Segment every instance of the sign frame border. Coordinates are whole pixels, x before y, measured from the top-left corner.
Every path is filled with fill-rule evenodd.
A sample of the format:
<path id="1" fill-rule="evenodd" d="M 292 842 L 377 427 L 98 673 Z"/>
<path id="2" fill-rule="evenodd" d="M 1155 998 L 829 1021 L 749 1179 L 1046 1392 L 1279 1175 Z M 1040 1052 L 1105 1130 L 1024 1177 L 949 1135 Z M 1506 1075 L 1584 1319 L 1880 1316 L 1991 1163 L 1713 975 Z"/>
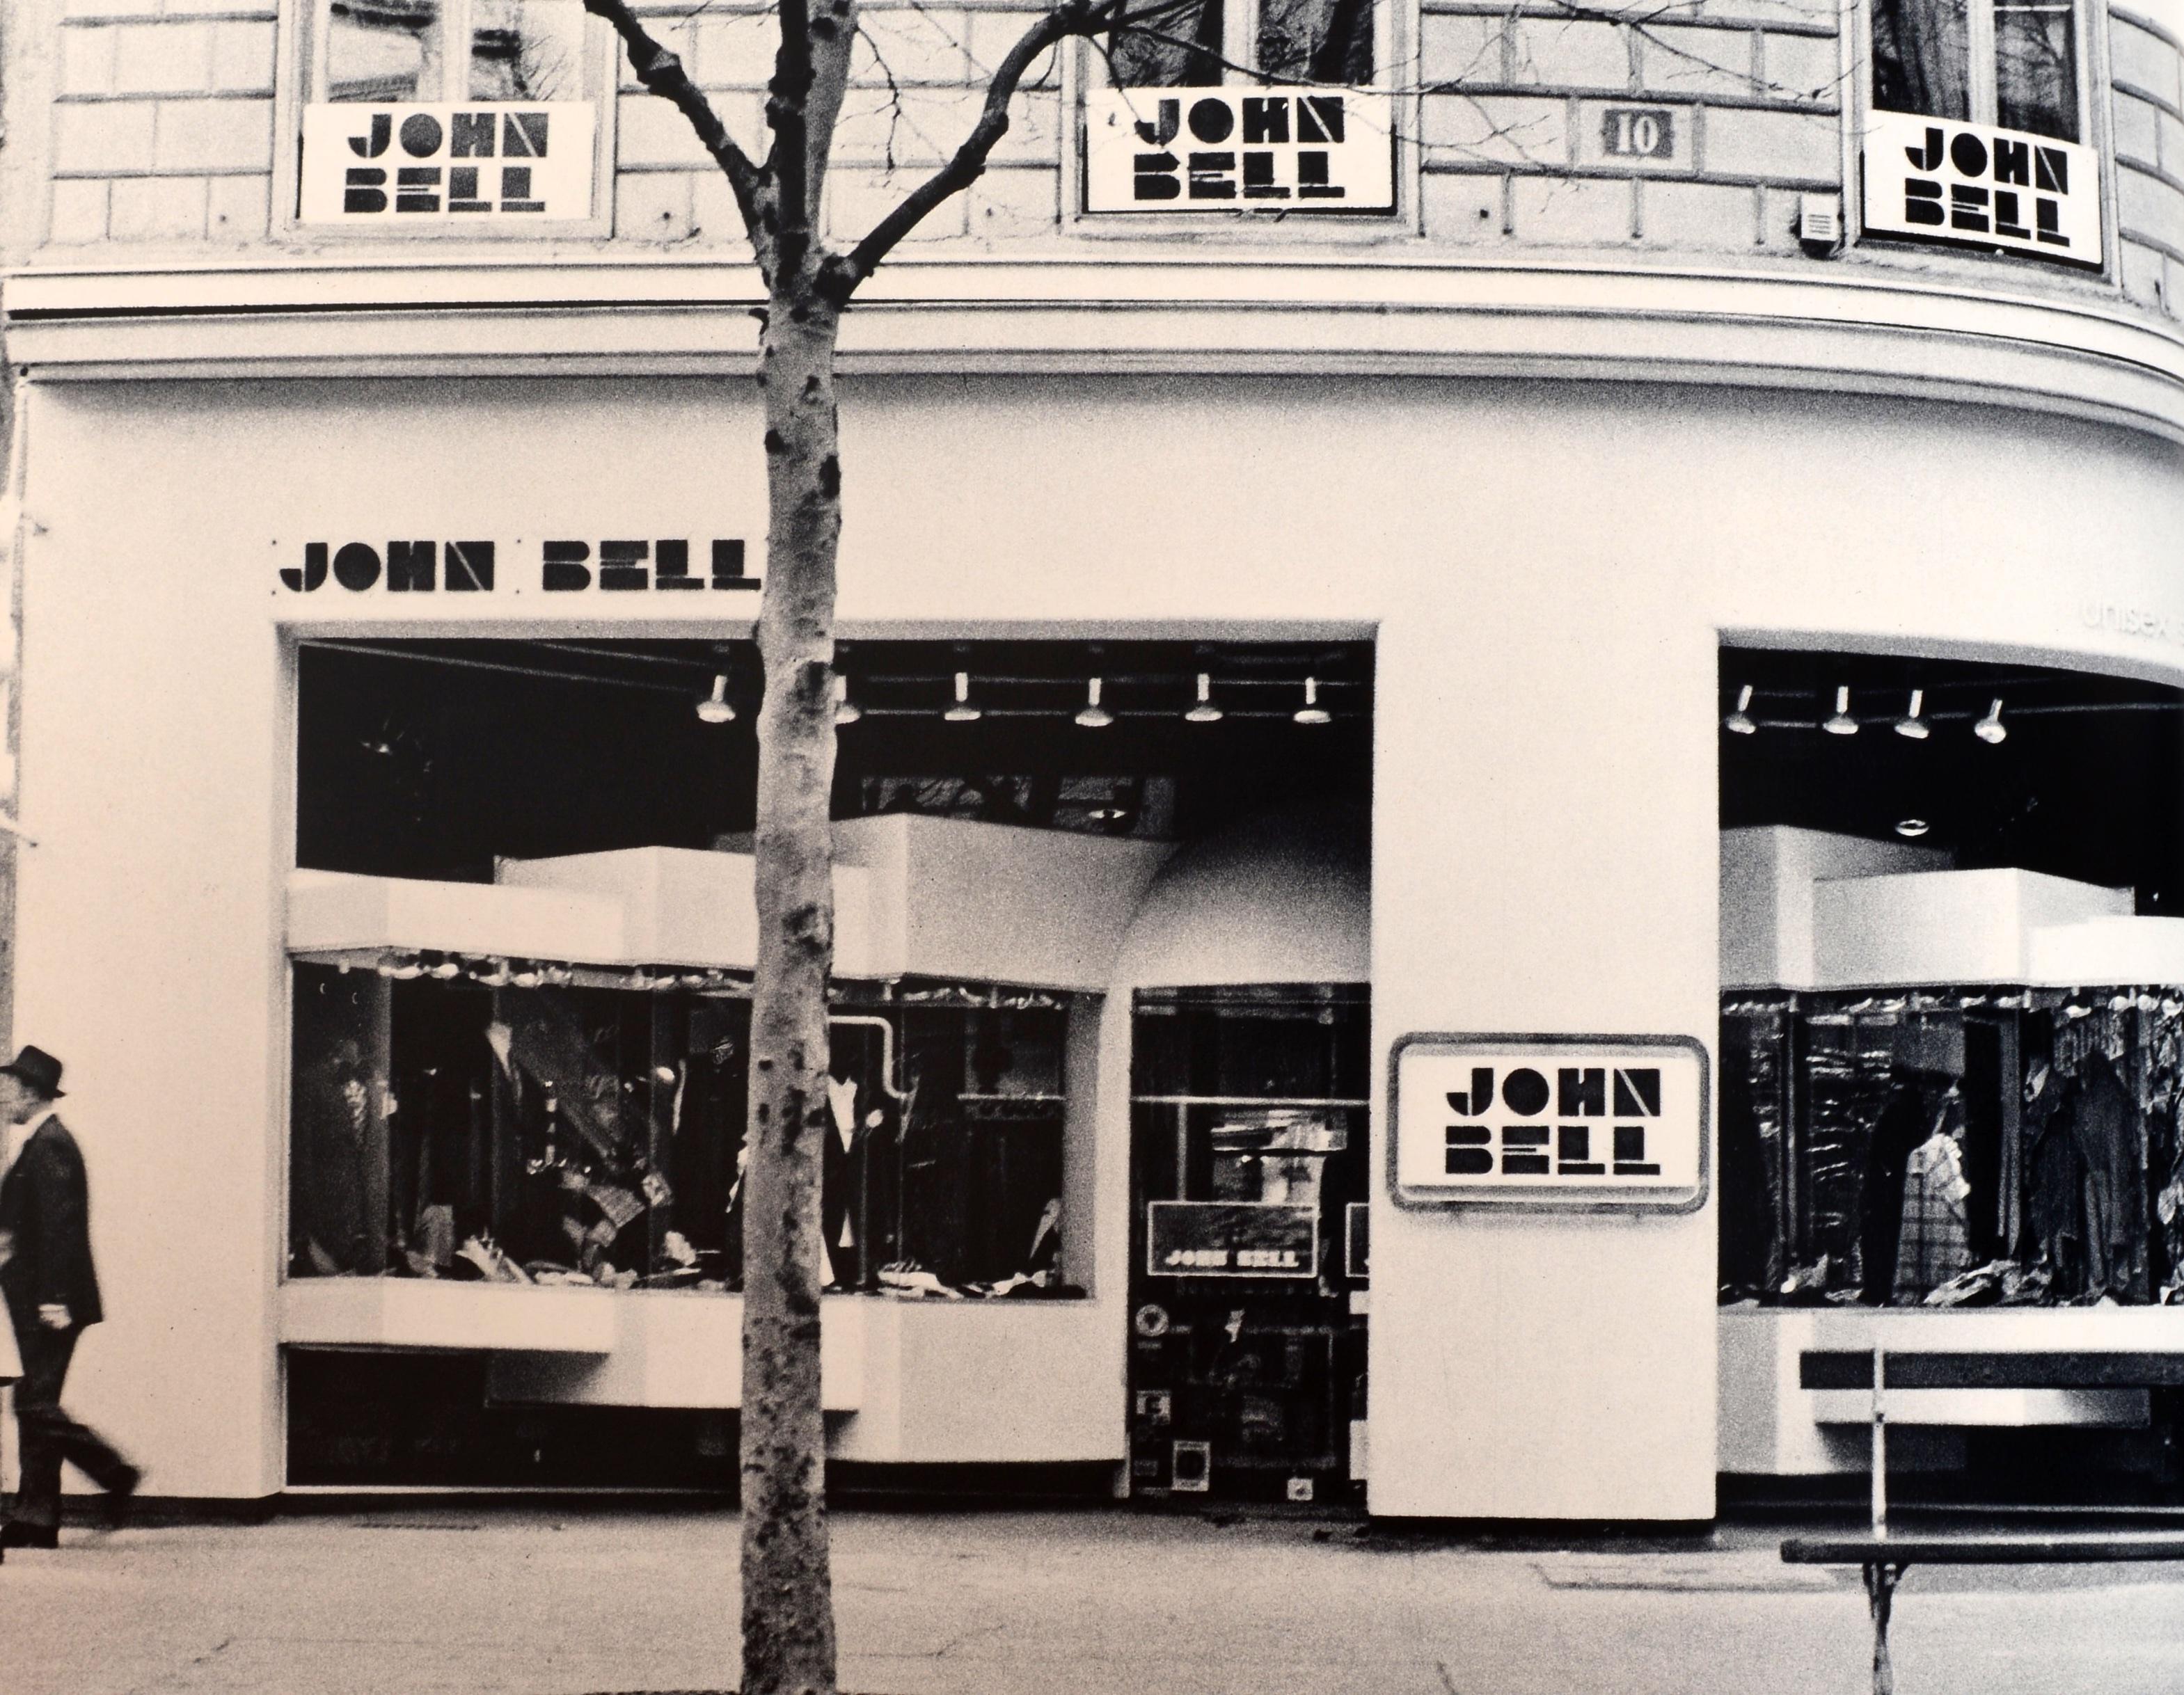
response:
<path id="1" fill-rule="evenodd" d="M 1386 1178 L 1390 1198 L 1399 1209 L 1429 1213 L 1458 1208 L 1552 1214 L 1574 1212 L 1619 1212 L 1658 1216 L 1686 1216 L 1702 1211 L 1711 1197 L 1713 1077 L 1710 1053 L 1702 1039 L 1680 1034 L 1412 1031 L 1399 1036 L 1390 1043 L 1387 1064 Z M 1691 1190 L 1668 1190 L 1663 1198 L 1651 1199 L 1634 1192 L 1539 1184 L 1513 1184 L 1486 1192 L 1452 1193 L 1405 1187 L 1400 1177 L 1400 1065 L 1406 1053 L 1415 1047 L 1455 1053 L 1533 1048 L 1549 1055 L 1591 1047 L 1688 1052 L 1699 1066 L 1699 1141 L 1696 1181 Z"/>

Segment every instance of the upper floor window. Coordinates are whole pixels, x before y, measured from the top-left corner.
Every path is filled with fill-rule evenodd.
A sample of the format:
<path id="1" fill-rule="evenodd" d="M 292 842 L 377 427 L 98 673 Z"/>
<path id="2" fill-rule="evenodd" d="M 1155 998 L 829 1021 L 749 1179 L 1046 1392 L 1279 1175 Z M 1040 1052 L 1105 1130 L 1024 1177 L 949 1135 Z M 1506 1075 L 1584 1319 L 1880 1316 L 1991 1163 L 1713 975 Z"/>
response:
<path id="1" fill-rule="evenodd" d="M 604 231 L 611 153 L 611 40 L 577 0 L 315 0 L 305 53 L 295 218 L 299 225 L 425 235 L 501 236 Z"/>
<path id="2" fill-rule="evenodd" d="M 1190 6 L 1162 8 L 1160 29 L 1119 31 L 1107 44 L 1113 81 L 1125 86 L 1189 86 L 1251 81 L 1245 66 L 1272 84 L 1370 85 L 1376 75 L 1376 9 L 1373 0 L 1196 0 Z"/>
<path id="3" fill-rule="evenodd" d="M 1873 105 L 1882 110 L 1978 124 L 2070 142 L 2082 140 L 2081 32 L 2075 0 L 1872 0 Z"/>
<path id="4" fill-rule="evenodd" d="M 321 0 L 312 98 L 319 101 L 403 103 L 467 101 L 546 102 L 588 98 L 587 18 L 580 0 Z"/>

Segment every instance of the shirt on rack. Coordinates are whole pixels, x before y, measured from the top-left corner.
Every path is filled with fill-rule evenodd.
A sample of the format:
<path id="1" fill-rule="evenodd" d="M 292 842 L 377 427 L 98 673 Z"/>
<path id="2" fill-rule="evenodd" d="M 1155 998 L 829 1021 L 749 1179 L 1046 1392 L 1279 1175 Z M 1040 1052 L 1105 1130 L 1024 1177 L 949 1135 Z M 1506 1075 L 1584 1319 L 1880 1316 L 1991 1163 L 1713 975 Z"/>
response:
<path id="1" fill-rule="evenodd" d="M 1970 1191 L 1963 1172 L 1960 1151 L 1953 1137 L 1937 1132 L 1914 1151 L 1907 1163 L 1893 1293 L 1897 1304 L 1914 1303 L 1970 1267 L 1971 1259 L 1965 1207 Z"/>

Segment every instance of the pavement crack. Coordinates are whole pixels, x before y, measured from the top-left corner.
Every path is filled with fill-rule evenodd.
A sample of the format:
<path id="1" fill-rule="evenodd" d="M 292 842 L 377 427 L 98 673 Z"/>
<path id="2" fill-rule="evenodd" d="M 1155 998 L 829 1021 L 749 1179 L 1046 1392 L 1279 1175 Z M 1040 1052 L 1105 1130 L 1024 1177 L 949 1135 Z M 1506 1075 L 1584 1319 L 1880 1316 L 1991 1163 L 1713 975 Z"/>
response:
<path id="1" fill-rule="evenodd" d="M 998 1622 L 965 1631 L 944 1642 L 933 1652 L 931 1657 L 936 1660 L 946 1658 L 968 1643 L 979 1638 L 1000 1636 L 1006 1627 Z"/>
<path id="2" fill-rule="evenodd" d="M 218 1659 L 234 1645 L 237 1638 L 231 1636 L 223 1638 L 208 1650 L 192 1656 L 178 1670 L 160 1675 L 151 1683 L 131 1690 L 131 1695 L 148 1695 L 163 1687 L 172 1687 Z"/>
<path id="3" fill-rule="evenodd" d="M 1460 1695 L 1446 1662 L 1437 1659 L 1435 1663 L 1435 1669 L 1447 1695 Z"/>

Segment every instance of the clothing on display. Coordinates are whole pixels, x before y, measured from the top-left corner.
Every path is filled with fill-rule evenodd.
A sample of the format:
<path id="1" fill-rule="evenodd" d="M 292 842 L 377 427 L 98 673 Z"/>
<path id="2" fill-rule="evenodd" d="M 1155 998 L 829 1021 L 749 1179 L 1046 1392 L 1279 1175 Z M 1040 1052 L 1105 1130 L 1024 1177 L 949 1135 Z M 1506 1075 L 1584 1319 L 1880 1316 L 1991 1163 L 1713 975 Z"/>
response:
<path id="1" fill-rule="evenodd" d="M 1794 1304 L 2048 1304 L 2184 1303 L 2184 1157 L 2177 1127 L 2184 1075 L 2184 1002 L 2161 990 L 1975 991 L 1941 988 L 1727 999 L 1723 1023 L 1722 1192 L 1747 1198 L 1722 1210 L 1722 1298 Z"/>

